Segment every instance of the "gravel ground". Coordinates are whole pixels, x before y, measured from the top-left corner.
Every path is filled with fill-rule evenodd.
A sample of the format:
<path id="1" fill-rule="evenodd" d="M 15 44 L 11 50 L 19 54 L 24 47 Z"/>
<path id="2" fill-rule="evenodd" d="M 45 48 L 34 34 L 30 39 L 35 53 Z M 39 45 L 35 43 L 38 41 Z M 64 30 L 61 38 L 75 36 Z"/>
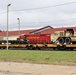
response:
<path id="1" fill-rule="evenodd" d="M 63 65 L 53 65 L 41 64 L 37 64 L 23 63 L 9 62 L 0 62 L 0 75 L 76 75 L 76 66 L 68 66 L 66 65 L 67 66 Z"/>

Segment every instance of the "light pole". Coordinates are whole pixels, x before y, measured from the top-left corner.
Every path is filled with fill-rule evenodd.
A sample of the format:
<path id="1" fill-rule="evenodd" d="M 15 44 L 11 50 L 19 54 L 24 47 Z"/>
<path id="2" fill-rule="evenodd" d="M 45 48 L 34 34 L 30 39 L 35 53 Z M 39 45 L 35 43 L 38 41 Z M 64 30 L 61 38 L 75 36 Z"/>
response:
<path id="1" fill-rule="evenodd" d="M 8 18 L 9 14 L 8 16 L 9 12 L 9 6 L 12 4 L 8 4 L 7 7 L 7 51 L 8 49 Z"/>
<path id="2" fill-rule="evenodd" d="M 19 37 L 20 35 L 20 20 L 21 19 L 17 18 L 19 27 Z"/>

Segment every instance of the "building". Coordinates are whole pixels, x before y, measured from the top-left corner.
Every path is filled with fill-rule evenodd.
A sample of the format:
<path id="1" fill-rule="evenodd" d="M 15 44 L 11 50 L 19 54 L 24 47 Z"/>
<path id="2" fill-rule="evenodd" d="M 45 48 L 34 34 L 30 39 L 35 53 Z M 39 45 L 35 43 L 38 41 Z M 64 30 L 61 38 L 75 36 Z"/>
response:
<path id="1" fill-rule="evenodd" d="M 19 31 L 9 31 L 8 34 L 8 39 L 11 40 L 16 40 L 19 36 Z M 7 38 L 7 32 L 0 32 L 0 40 L 6 40 Z M 21 29 L 20 34 L 28 34 L 36 29 L 32 29 L 34 30 L 22 30 Z"/>
<path id="2" fill-rule="evenodd" d="M 74 29 L 75 33 L 76 31 L 76 27 L 66 27 L 62 28 L 64 27 L 60 28 L 54 28 L 50 26 L 46 26 L 44 27 L 39 29 L 25 30 L 21 30 L 20 32 L 21 36 L 23 34 L 29 35 L 27 34 L 49 34 L 50 36 L 56 31 L 61 31 L 65 30 L 69 28 L 70 29 Z M 19 31 L 9 31 L 8 34 L 8 39 L 11 40 L 16 40 L 19 36 Z M 6 40 L 7 39 L 6 32 L 0 32 L 0 40 Z"/>

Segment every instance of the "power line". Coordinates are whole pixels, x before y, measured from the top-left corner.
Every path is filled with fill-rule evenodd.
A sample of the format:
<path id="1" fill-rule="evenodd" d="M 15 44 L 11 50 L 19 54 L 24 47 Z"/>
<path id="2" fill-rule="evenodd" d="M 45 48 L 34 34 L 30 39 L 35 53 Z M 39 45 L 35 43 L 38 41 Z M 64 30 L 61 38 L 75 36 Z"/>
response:
<path id="1" fill-rule="evenodd" d="M 23 24 L 28 24 L 31 23 L 29 24 L 40 23 L 50 23 L 61 22 L 73 20 L 76 20 L 76 18 L 70 18 L 72 19 L 60 20 L 53 21 L 41 22 L 30 22 L 20 23 Z M 9 24 L 13 26 L 14 25 L 18 23 L 12 23 L 14 24 Z"/>
<path id="2" fill-rule="evenodd" d="M 0 15 L 6 13 L 8 11 L 3 11 L 5 12 L 0 13 Z"/>
<path id="3" fill-rule="evenodd" d="M 35 10 L 42 9 L 54 7 L 62 6 L 72 4 L 76 3 L 76 2 L 71 2 L 67 3 L 61 4 L 56 5 L 48 6 L 35 8 L 30 8 L 26 9 L 14 10 L 9 10 L 12 11 L 22 11 Z M 0 13 L 0 15 L 6 13 L 8 11 L 3 11 L 5 12 Z"/>
<path id="4" fill-rule="evenodd" d="M 48 8 L 61 6 L 72 4 L 76 3 L 76 2 L 71 2 L 67 3 L 61 4 L 49 6 L 42 7 L 34 8 L 23 9 L 17 10 L 11 10 L 14 11 L 20 11 L 31 10 L 43 9 Z"/>
<path id="5" fill-rule="evenodd" d="M 72 19 L 61 20 L 53 21 L 41 22 L 29 22 L 21 23 L 22 25 L 26 25 L 27 24 L 31 25 L 35 24 L 36 25 L 35 23 L 39 24 L 43 23 L 47 24 L 51 24 L 51 25 L 55 23 L 56 23 L 57 26 L 57 23 L 55 22 L 60 22 L 58 23 L 65 21 L 76 20 L 76 18 L 70 18 Z M 13 26 L 17 24 L 18 23 L 14 23 L 12 24 L 10 23 L 9 25 Z M 5 26 L 6 26 L 6 25 L 5 24 Z"/>
<path id="6" fill-rule="evenodd" d="M 73 20 L 76 20 L 76 18 L 70 18 L 72 19 L 60 20 L 53 21 L 41 22 L 25 22 L 25 24 L 28 23 L 49 23 L 60 22 Z"/>

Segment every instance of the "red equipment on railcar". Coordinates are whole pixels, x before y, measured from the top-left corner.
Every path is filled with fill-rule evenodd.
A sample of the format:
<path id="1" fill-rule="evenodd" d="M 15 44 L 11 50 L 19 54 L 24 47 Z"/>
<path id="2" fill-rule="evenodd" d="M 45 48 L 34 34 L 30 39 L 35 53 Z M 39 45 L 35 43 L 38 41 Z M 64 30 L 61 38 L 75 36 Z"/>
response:
<path id="1" fill-rule="evenodd" d="M 25 35 L 26 34 L 22 35 L 16 40 L 24 40 L 22 41 L 27 40 L 31 43 L 50 43 L 51 41 L 50 35 L 46 34 L 35 34 Z"/>

